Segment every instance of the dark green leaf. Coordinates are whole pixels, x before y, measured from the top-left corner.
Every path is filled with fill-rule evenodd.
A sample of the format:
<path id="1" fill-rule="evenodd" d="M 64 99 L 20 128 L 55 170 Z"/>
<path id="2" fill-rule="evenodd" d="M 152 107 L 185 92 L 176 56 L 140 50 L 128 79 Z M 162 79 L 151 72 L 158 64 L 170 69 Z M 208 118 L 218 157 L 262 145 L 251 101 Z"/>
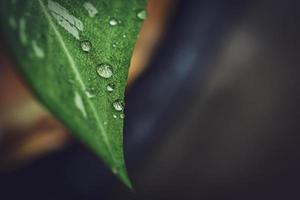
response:
<path id="1" fill-rule="evenodd" d="M 126 170 L 123 155 L 123 140 L 122 136 L 123 128 L 124 93 L 131 56 L 138 31 L 145 13 L 140 13 L 145 7 L 145 0 L 92 0 L 88 1 L 78 0 L 6 0 L 0 2 L 1 16 L 1 26 L 2 32 L 10 49 L 18 64 L 20 70 L 39 99 L 86 144 L 97 153 L 113 171 L 127 186 L 131 186 Z"/>

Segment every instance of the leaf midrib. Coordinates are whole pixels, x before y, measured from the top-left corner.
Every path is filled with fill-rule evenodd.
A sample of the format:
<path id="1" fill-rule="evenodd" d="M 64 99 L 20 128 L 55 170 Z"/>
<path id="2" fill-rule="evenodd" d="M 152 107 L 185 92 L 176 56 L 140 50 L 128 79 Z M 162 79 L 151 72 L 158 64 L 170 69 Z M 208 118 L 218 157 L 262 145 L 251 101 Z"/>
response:
<path id="1" fill-rule="evenodd" d="M 87 88 L 84 83 L 78 70 L 76 64 L 69 51 L 59 31 L 53 21 L 45 5 L 42 0 L 38 0 L 42 9 L 43 12 L 46 17 L 56 36 L 63 50 L 67 57 L 70 64 L 70 66 L 75 75 L 76 79 L 79 83 L 80 86 L 82 90 L 82 94 L 84 94 Z M 110 144 L 105 130 L 102 124 L 94 106 L 93 102 L 84 96 L 85 99 L 91 109 L 93 114 L 95 118 L 101 134 L 103 138 L 107 148 L 115 165 L 116 165 L 116 161 Z"/>

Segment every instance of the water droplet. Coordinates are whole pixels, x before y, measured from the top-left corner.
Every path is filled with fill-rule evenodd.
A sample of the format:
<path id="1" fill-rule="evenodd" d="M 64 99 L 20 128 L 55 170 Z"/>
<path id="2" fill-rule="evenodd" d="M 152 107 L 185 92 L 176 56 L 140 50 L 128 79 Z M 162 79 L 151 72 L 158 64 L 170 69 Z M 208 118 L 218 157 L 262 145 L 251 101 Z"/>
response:
<path id="1" fill-rule="evenodd" d="M 123 119 L 125 118 L 125 115 L 124 114 L 120 114 L 120 118 Z"/>
<path id="2" fill-rule="evenodd" d="M 41 59 L 45 57 L 45 55 L 44 50 L 40 47 L 38 45 L 36 41 L 34 40 L 31 42 L 33 50 L 36 56 L 36 57 Z"/>
<path id="3" fill-rule="evenodd" d="M 98 14 L 98 10 L 95 8 L 93 4 L 89 2 L 85 2 L 83 5 L 83 7 L 87 10 L 90 17 L 93 18 Z"/>
<path id="4" fill-rule="evenodd" d="M 76 106 L 81 112 L 85 118 L 87 117 L 87 113 L 85 108 L 84 103 L 82 99 L 82 98 L 78 92 L 75 92 L 74 101 L 74 102 Z"/>
<path id="5" fill-rule="evenodd" d="M 94 98 L 96 96 L 94 90 L 94 88 L 90 88 L 92 89 L 87 89 L 85 92 L 86 96 L 89 98 Z"/>
<path id="6" fill-rule="evenodd" d="M 102 77 L 102 78 L 106 78 L 107 79 L 111 77 L 113 75 L 112 68 L 110 65 L 106 64 L 101 64 L 97 66 L 97 71 L 98 75 Z"/>
<path id="7" fill-rule="evenodd" d="M 114 42 L 112 45 L 113 48 L 116 48 L 117 46 L 116 42 L 115 44 Z"/>
<path id="8" fill-rule="evenodd" d="M 106 121 L 105 120 L 104 125 L 107 125 L 109 123 Z"/>
<path id="9" fill-rule="evenodd" d="M 124 38 L 128 37 L 124 34 L 121 36 Z"/>
<path id="10" fill-rule="evenodd" d="M 118 173 L 118 171 L 117 167 L 113 167 L 112 170 L 113 173 L 116 174 Z"/>
<path id="11" fill-rule="evenodd" d="M 48 8 L 50 12 L 54 19 L 56 19 L 57 23 L 62 27 L 70 34 L 78 40 L 80 39 L 80 33 L 84 30 L 84 26 L 82 22 L 77 18 L 69 13 L 69 11 L 64 7 L 57 2 L 56 2 L 52 0 L 48 0 Z"/>
<path id="12" fill-rule="evenodd" d="M 9 24 L 11 28 L 16 29 L 17 27 L 17 23 L 14 17 L 12 16 L 10 16 L 8 20 Z"/>
<path id="13" fill-rule="evenodd" d="M 124 105 L 123 101 L 119 100 L 116 100 L 113 104 L 114 109 L 117 111 L 122 111 L 124 109 Z"/>
<path id="14" fill-rule="evenodd" d="M 20 18 L 19 22 L 19 26 L 20 32 L 19 30 L 19 35 L 21 42 L 23 45 L 27 45 L 28 39 L 27 41 L 26 28 L 26 22 L 25 18 L 21 17 L 23 18 Z"/>
<path id="15" fill-rule="evenodd" d="M 111 83 L 109 84 L 108 84 L 106 88 L 108 92 L 113 92 L 115 88 L 115 85 Z"/>
<path id="16" fill-rule="evenodd" d="M 112 18 L 109 20 L 109 24 L 112 26 L 116 26 L 120 24 L 120 21 L 116 20 L 118 19 Z"/>
<path id="17" fill-rule="evenodd" d="M 84 52 L 89 52 L 91 50 L 92 46 L 91 42 L 87 40 L 81 42 L 81 47 Z"/>
<path id="18" fill-rule="evenodd" d="M 113 114 L 113 118 L 116 119 L 118 118 L 116 114 Z"/>
<path id="19" fill-rule="evenodd" d="M 141 20 L 145 20 L 147 18 L 147 14 L 146 10 L 142 10 L 137 13 L 137 17 Z"/>

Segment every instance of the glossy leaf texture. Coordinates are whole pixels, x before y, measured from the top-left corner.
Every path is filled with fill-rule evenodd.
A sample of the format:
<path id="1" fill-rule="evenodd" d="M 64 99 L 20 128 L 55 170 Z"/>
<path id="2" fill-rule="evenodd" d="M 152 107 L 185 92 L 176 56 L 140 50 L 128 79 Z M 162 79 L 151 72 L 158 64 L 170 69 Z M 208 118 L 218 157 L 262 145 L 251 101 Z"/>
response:
<path id="1" fill-rule="evenodd" d="M 109 166 L 114 174 L 129 187 L 132 187 L 126 171 L 123 153 L 123 142 L 124 94 L 127 78 L 128 70 L 133 49 L 139 30 L 144 18 L 145 0 L 92 0 L 88 1 L 76 0 L 5 0 L 0 2 L 1 28 L 1 33 L 12 56 L 15 60 L 19 70 L 35 94 L 48 109 L 68 127 Z"/>

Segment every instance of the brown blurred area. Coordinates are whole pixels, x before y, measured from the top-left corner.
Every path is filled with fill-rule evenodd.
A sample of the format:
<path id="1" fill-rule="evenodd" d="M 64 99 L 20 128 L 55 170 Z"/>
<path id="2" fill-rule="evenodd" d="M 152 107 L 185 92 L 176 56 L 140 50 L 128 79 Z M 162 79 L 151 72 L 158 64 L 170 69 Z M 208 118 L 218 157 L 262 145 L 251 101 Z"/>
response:
<path id="1" fill-rule="evenodd" d="M 11 170 L 31 162 L 38 158 L 66 147 L 72 140 L 66 128 L 53 117 L 37 102 L 16 72 L 13 64 L 5 51 L 3 46 L 0 46 L 0 63 L 1 67 L 0 78 L 0 164 L 0 170 Z M 150 0 L 148 4 L 148 16 L 144 23 L 137 42 L 135 48 L 132 58 L 128 81 L 129 86 L 139 76 L 144 69 L 150 57 L 153 50 L 158 43 L 164 29 L 167 20 L 168 12 L 171 0 Z"/>
<path id="2" fill-rule="evenodd" d="M 0 99 L 0 170 L 6 169 L 5 170 L 17 167 L 20 164 L 24 164 L 38 157 L 47 153 L 61 148 L 69 140 L 65 128 L 50 115 L 32 96 L 15 70 L 13 65 L 2 46 L 0 53 L 1 74 L 0 75 L 0 90 L 1 94 Z"/>
<path id="3" fill-rule="evenodd" d="M 147 19 L 144 23 L 134 50 L 133 56 L 132 57 L 128 80 L 129 86 L 135 79 L 135 78 L 139 76 L 146 66 L 148 62 L 153 51 L 157 45 L 165 29 L 164 28 L 167 23 L 168 17 L 170 14 L 171 9 L 167 9 L 171 6 L 171 2 L 174 3 L 173 1 L 169 0 L 150 0 L 148 4 L 148 9 L 147 7 L 148 14 Z"/>

